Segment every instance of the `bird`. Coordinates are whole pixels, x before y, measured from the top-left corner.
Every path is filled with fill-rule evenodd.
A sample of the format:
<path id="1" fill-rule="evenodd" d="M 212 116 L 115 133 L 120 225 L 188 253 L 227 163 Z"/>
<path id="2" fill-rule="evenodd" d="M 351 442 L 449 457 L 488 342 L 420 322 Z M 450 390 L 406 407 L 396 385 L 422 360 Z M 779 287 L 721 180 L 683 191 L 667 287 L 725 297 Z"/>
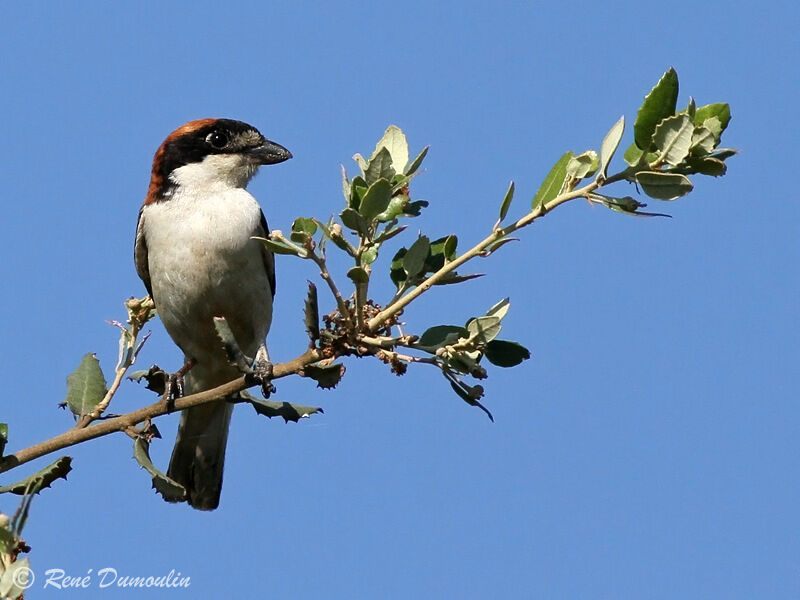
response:
<path id="1" fill-rule="evenodd" d="M 134 254 L 136 269 L 155 305 L 167 333 L 185 355 L 183 393 L 188 394 L 210 389 L 234 379 L 242 373 L 230 363 L 215 330 L 214 317 L 225 317 L 243 354 L 271 367 L 264 342 L 270 327 L 275 289 L 274 255 L 253 236 L 265 238 L 270 232 L 261 206 L 245 188 L 261 166 L 280 163 L 292 158 L 290 150 L 265 138 L 255 127 L 241 121 L 222 118 L 206 118 L 188 122 L 170 133 L 155 152 L 149 186 L 138 216 Z M 198 510 L 214 510 L 219 505 L 228 432 L 233 403 L 223 400 L 183 410 L 167 475 L 185 488 L 185 501 Z"/>

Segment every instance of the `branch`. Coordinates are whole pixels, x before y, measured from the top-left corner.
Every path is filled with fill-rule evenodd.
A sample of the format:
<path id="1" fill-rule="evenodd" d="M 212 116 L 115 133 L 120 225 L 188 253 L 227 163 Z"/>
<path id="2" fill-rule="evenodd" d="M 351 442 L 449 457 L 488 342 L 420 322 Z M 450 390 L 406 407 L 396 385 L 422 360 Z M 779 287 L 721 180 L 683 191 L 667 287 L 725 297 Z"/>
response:
<path id="1" fill-rule="evenodd" d="M 243 376 L 232 381 L 212 389 L 194 394 L 175 400 L 172 410 L 168 410 L 167 404 L 163 400 L 129 413 L 105 420 L 84 428 L 73 428 L 53 438 L 1 458 L 0 463 L 0 473 L 6 472 L 23 464 L 52 453 L 83 442 L 127 429 L 146 420 L 177 411 L 217 401 L 250 387 Z M 323 358 L 318 350 L 310 349 L 289 362 L 274 365 L 273 380 L 300 372 L 302 368 Z"/>

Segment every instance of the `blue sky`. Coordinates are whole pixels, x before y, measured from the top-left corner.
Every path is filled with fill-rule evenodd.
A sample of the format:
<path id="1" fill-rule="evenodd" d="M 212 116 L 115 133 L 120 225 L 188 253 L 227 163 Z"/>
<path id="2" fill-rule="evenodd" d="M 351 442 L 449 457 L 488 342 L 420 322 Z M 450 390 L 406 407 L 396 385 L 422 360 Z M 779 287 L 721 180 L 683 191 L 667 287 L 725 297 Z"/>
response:
<path id="1" fill-rule="evenodd" d="M 55 406 L 64 397 L 66 376 L 90 350 L 112 371 L 117 336 L 105 319 L 123 318 L 122 300 L 145 293 L 132 263 L 133 233 L 154 150 L 169 131 L 191 118 L 222 116 L 245 120 L 295 153 L 293 161 L 266 170 L 250 185 L 274 228 L 287 229 L 296 215 L 324 217 L 341 209 L 339 167 L 356 152 L 367 153 L 390 122 L 405 129 L 413 151 L 432 145 L 414 194 L 432 203 L 416 226 L 433 237 L 457 232 L 464 247 L 486 235 L 510 179 L 516 180 L 519 215 L 552 164 L 565 150 L 598 149 L 604 133 L 624 113 L 631 124 L 642 97 L 669 65 L 678 69 L 682 102 L 730 102 L 733 116 L 725 144 L 742 149 L 723 179 L 699 178 L 689 198 L 649 208 L 672 213 L 673 219 L 634 219 L 576 201 L 524 231 L 521 242 L 477 266 L 487 278 L 431 293 L 404 313 L 410 329 L 466 320 L 508 295 L 513 303 L 505 335 L 530 346 L 534 358 L 515 370 L 491 370 L 485 400 L 497 423 L 458 400 L 438 374 L 415 368 L 400 380 L 375 361 L 351 360 L 340 388 L 327 393 L 298 378 L 279 382 L 279 399 L 323 406 L 326 414 L 293 425 L 257 417 L 245 406 L 234 413 L 221 508 L 210 515 L 163 503 L 133 459 L 130 439 L 118 434 L 72 449 L 74 471 L 35 501 L 26 534 L 38 580 L 31 597 L 61 597 L 40 583 L 47 568 L 80 575 L 109 566 L 129 575 L 160 575 L 173 569 L 191 577 L 191 591 L 151 591 L 150 597 L 213 595 L 288 598 L 795 598 L 800 584 L 797 346 L 800 211 L 789 159 L 797 137 L 797 3 L 675 3 L 663 9 L 631 2 L 536 6 L 532 3 L 231 3 L 65 4 L 6 3 L 0 11 L 5 150 L 0 161 L 4 212 L 0 226 L 3 396 L 0 417 L 9 423 L 12 451 L 68 429 L 72 420 Z M 315 277 L 310 265 L 281 257 L 275 321 L 268 341 L 276 360 L 292 359 L 305 345 L 300 315 L 306 279 Z M 175 370 L 181 356 L 158 325 L 140 360 Z M 129 383 L 115 400 L 114 413 L 153 402 L 151 393 Z M 157 464 L 167 464 L 177 418 L 158 421 L 165 438 L 151 449 Z M 95 589 L 86 596 L 130 597 L 129 590 Z M 388 275 L 375 286 L 379 299 L 391 295 Z M 17 498 L 1 497 L 0 511 L 11 512 Z"/>

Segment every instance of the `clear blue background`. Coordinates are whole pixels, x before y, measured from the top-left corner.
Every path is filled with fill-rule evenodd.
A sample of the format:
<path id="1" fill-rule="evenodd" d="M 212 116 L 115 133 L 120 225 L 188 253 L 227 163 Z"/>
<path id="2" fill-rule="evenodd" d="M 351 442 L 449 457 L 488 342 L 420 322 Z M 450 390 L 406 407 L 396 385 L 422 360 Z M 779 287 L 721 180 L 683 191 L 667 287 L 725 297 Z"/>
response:
<path id="1" fill-rule="evenodd" d="M 2 94 L 0 269 L 2 420 L 10 423 L 10 451 L 31 445 L 71 427 L 71 417 L 55 407 L 65 393 L 65 378 L 85 352 L 95 351 L 109 373 L 116 358 L 116 332 L 104 320 L 124 318 L 123 299 L 145 293 L 132 263 L 133 233 L 154 150 L 169 131 L 190 119 L 219 115 L 248 121 L 295 153 L 293 161 L 264 170 L 251 186 L 274 228 L 287 229 L 296 215 L 323 217 L 341 209 L 339 162 L 353 170 L 352 153 L 369 153 L 388 123 L 403 127 L 414 151 L 432 145 L 414 195 L 432 201 L 423 218 L 411 223 L 433 236 L 457 231 L 464 247 L 486 235 L 510 178 L 517 182 L 518 200 L 511 213 L 521 215 L 546 172 L 561 152 L 594 148 L 622 113 L 632 120 L 643 96 L 669 65 L 678 69 L 682 102 L 730 101 L 734 115 L 725 144 L 743 149 L 723 179 L 699 178 L 690 198 L 649 208 L 672 213 L 673 219 L 634 219 L 579 201 L 558 210 L 524 232 L 522 241 L 477 266 L 486 279 L 429 293 L 405 315 L 411 331 L 480 314 L 505 295 L 513 301 L 506 334 L 530 346 L 535 357 L 516 370 L 492 369 L 485 400 L 497 423 L 458 399 L 439 375 L 421 366 L 400 380 L 375 360 L 348 360 L 348 375 L 337 390 L 324 393 L 300 378 L 279 382 L 280 399 L 325 406 L 326 413 L 295 425 L 258 418 L 244 406 L 233 419 L 221 509 L 208 515 L 162 501 L 132 458 L 130 439 L 119 434 L 73 448 L 74 471 L 35 501 L 26 534 L 38 580 L 30 597 L 62 597 L 63 592 L 41 589 L 44 570 L 59 567 L 76 576 L 111 565 L 122 575 L 162 575 L 173 569 L 192 578 L 189 591 L 150 591 L 147 596 L 311 598 L 797 598 L 800 588 L 798 452 L 798 274 L 800 213 L 795 185 L 800 10 L 795 2 L 559 3 L 288 3 L 194 2 L 4 4 L 0 11 Z M 306 344 L 300 316 L 306 279 L 316 276 L 309 264 L 281 257 L 276 315 L 269 343 L 277 360 L 293 358 Z M 181 357 L 158 324 L 140 360 L 175 370 Z M 127 383 L 112 407 L 118 413 L 154 402 L 153 394 Z M 165 438 L 152 449 L 157 464 L 167 464 L 177 416 L 158 421 Z M 131 597 L 131 591 L 95 588 L 86 597 Z M 389 297 L 388 277 L 381 277 L 376 296 Z M 1 497 L 0 509 L 12 511 L 17 498 Z"/>

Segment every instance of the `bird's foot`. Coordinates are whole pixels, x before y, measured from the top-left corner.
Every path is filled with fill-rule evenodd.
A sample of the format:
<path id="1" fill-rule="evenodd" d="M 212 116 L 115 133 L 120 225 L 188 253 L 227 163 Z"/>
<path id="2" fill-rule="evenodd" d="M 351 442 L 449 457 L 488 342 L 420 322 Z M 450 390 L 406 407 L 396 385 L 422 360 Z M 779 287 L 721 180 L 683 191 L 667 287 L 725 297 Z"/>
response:
<path id="1" fill-rule="evenodd" d="M 262 393 L 265 398 L 269 398 L 271 394 L 277 391 L 271 380 L 273 376 L 274 364 L 262 355 L 257 355 L 248 377 L 253 384 L 260 384 Z"/>
<path id="2" fill-rule="evenodd" d="M 175 401 L 179 398 L 183 397 L 184 393 L 184 377 L 188 372 L 197 362 L 193 359 L 189 359 L 176 373 L 168 375 L 165 386 L 163 400 L 167 408 L 167 412 L 173 412 Z"/>

